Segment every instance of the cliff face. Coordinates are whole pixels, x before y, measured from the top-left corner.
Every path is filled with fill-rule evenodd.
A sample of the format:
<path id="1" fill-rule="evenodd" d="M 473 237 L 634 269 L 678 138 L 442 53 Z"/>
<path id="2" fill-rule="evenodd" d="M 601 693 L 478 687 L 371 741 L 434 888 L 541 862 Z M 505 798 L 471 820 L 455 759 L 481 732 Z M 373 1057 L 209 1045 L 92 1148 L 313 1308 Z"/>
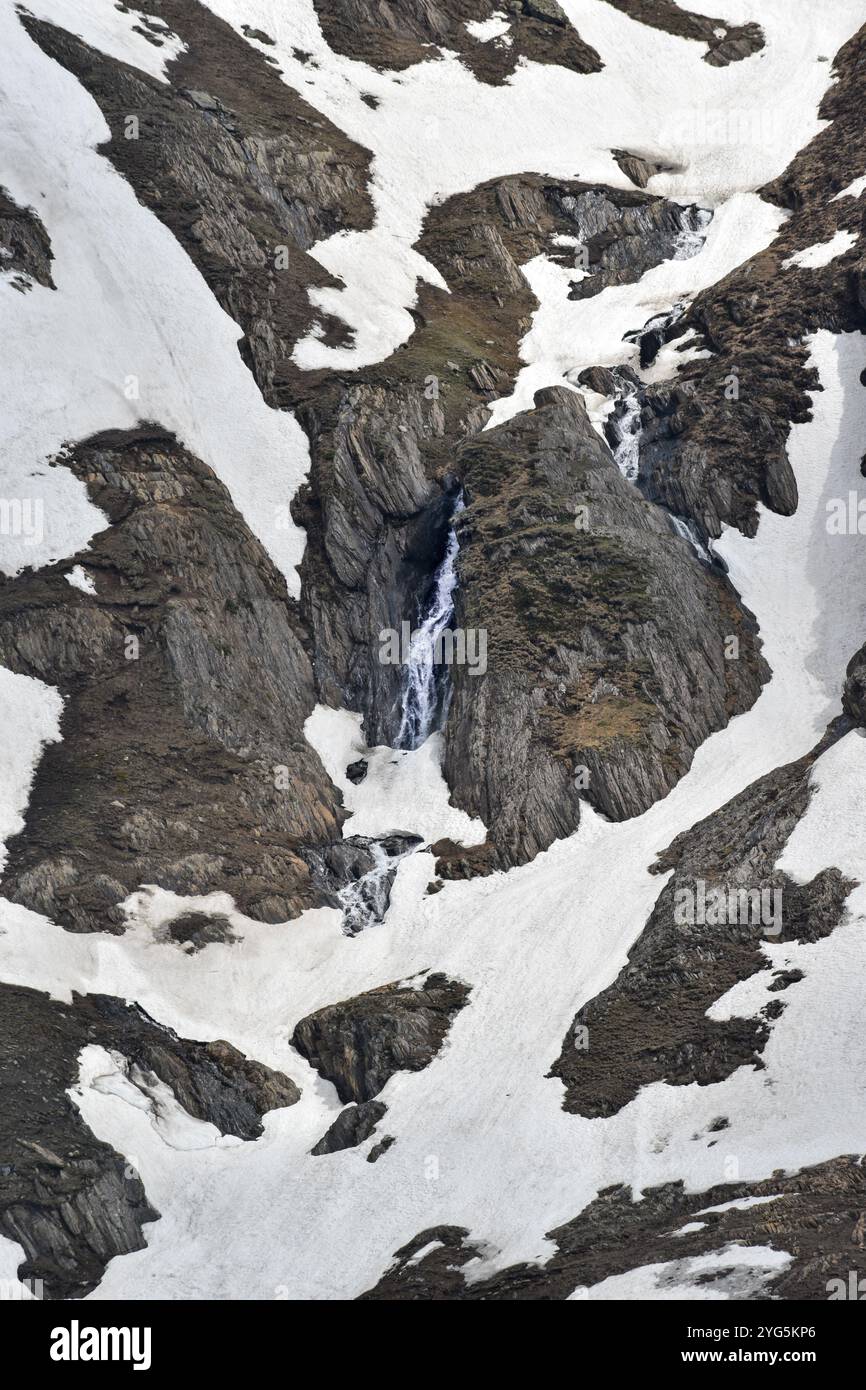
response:
<path id="1" fill-rule="evenodd" d="M 269 482 L 279 526 L 304 532 L 297 598 L 207 449 L 192 446 L 200 386 L 160 320 L 166 354 L 189 399 L 167 420 L 134 410 L 71 433 L 60 452 L 34 450 L 0 502 L 0 543 L 20 536 L 39 479 L 102 512 L 104 529 L 0 577 L 0 667 L 30 766 L 13 747 L 0 884 L 0 1232 L 22 1248 L 21 1274 L 44 1279 L 51 1298 L 183 1273 L 182 1288 L 203 1297 L 272 1297 L 292 1249 L 292 1291 L 367 1298 L 554 1299 L 645 1267 L 664 1267 L 661 1287 L 700 1291 L 700 1260 L 730 1246 L 787 1252 L 788 1265 L 724 1267 L 719 1286 L 732 1297 L 818 1297 L 853 1257 L 849 1217 L 863 1206 L 845 1115 L 856 1092 L 860 1045 L 835 1046 L 829 1022 L 798 1052 L 809 1017 L 850 1019 L 862 961 L 848 931 L 865 912 L 851 827 L 866 723 L 866 570 L 860 560 L 864 30 L 829 55 L 804 3 L 795 44 L 771 6 L 737 24 L 659 0 L 611 0 L 585 13 L 584 35 L 555 0 L 300 0 L 258 22 L 232 23 L 198 0 L 149 0 L 147 15 L 115 5 L 109 24 L 59 6 L 0 19 L 12 58 L 37 57 L 46 91 L 87 100 L 75 178 L 95 162 L 123 182 L 142 242 L 156 226 L 236 326 L 242 377 L 271 411 L 291 411 L 309 449 L 303 483 L 289 487 L 286 459 L 244 461 Z M 77 273 L 69 225 L 82 245 L 106 235 L 98 208 L 43 206 L 36 118 L 10 157 L 9 190 L 0 189 L 0 295 L 26 306 L 35 362 L 53 332 L 52 308 Z M 807 138 L 774 165 L 760 130 L 702 133 L 716 113 L 760 115 L 778 92 L 807 91 Z M 96 397 L 103 368 L 88 357 L 47 382 L 33 371 L 28 413 L 65 421 L 70 399 Z M 194 1205 L 169 1183 L 170 1210 L 148 1194 L 165 1174 L 174 1126 L 210 1154 Z M 122 303 L 131 322 L 157 312 L 132 294 L 120 261 L 94 258 L 105 333 Z M 62 701 L 58 738 L 13 702 L 52 689 Z M 465 147 L 465 176 L 442 145 L 431 172 L 423 121 Z M 762 919 L 705 913 L 706 900 L 758 903 Z M 147 1244 L 147 1225 L 168 1214 L 185 1237 Z M 218 1228 L 232 1261 L 196 1259 L 183 1242 L 207 1249 Z M 796 1126 L 793 1072 L 820 1119 Z M 142 1169 L 101 1133 L 136 1134 Z M 548 1232 L 556 1252 L 531 1264 L 497 1252 L 534 1251 Z M 410 694 L 428 713 L 417 739 L 405 736 Z M 16 455 L 21 413 L 1 438 Z"/>
<path id="2" fill-rule="evenodd" d="M 534 409 L 464 445 L 460 456 L 467 506 L 459 521 L 461 583 L 457 626 L 487 629 L 487 671 L 481 676 L 466 665 L 455 669 L 454 699 L 446 730 L 446 772 L 458 803 L 486 820 L 501 863 L 520 862 L 577 828 L 581 796 L 613 819 L 635 816 L 665 794 L 690 764 L 693 752 L 712 730 L 752 703 L 766 674 L 752 624 L 722 573 L 699 559 L 662 511 L 647 502 L 623 476 L 588 420 L 580 397 L 559 387 L 538 393 Z M 741 660 L 725 660 L 726 638 L 735 637 Z"/>
<path id="3" fill-rule="evenodd" d="M 65 461 L 112 523 L 81 557 L 0 585 L 0 647 L 6 667 L 57 686 L 65 699 L 60 741 L 49 746 L 39 766 L 23 831 L 9 843 L 4 894 L 74 930 L 123 930 L 122 901 L 143 882 L 190 896 L 223 888 L 253 918 L 279 922 L 319 900 L 298 847 L 339 837 L 340 800 L 301 730 L 315 702 L 313 676 L 301 629 L 283 581 L 209 469 L 156 427 L 100 437 L 84 442 Z"/>

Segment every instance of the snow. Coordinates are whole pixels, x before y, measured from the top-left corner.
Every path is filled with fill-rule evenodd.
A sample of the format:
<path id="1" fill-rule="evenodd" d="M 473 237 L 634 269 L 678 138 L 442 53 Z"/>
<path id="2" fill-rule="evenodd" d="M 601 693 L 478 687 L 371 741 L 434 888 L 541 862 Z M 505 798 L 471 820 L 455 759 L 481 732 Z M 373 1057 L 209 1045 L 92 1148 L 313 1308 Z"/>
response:
<path id="1" fill-rule="evenodd" d="M 330 347 L 312 335 L 297 346 L 294 359 L 304 368 L 356 368 L 384 359 L 411 335 L 418 278 L 444 289 L 440 273 L 413 249 L 429 207 L 490 178 L 524 171 L 633 188 L 609 151 L 635 148 L 676 168 L 652 178 L 648 191 L 713 208 L 780 175 L 795 153 L 823 128 L 816 110 L 832 76 L 820 56 L 841 46 L 863 22 L 862 0 L 840 0 L 820 11 L 802 0 L 792 23 L 791 0 L 750 0 L 748 15 L 765 29 L 766 48 L 744 61 L 716 68 L 702 61 L 707 46 L 645 26 L 598 0 L 563 0 L 563 8 L 583 39 L 597 50 L 606 66 L 596 74 L 579 74 L 563 67 L 524 62 L 502 86 L 478 83 L 455 54 L 430 49 L 430 59 L 398 73 L 378 70 L 333 52 L 326 44 L 311 0 L 208 0 L 208 7 L 240 31 L 242 23 L 263 28 L 276 42 L 265 51 L 279 59 L 284 81 L 373 155 L 371 195 L 375 210 L 375 225 L 365 232 L 341 231 L 311 248 L 311 254 L 344 282 L 345 288 L 313 290 L 315 306 L 342 319 L 355 331 L 352 346 Z M 374 112 L 361 99 L 366 92 L 378 98 Z M 294 55 L 297 49 L 313 55 L 305 64 Z M 735 264 L 752 253 L 744 245 Z"/>
<path id="2" fill-rule="evenodd" d="M 0 665 L 0 708 L 3 712 L 4 735 L 0 747 L 0 842 L 4 845 L 7 840 L 23 828 L 23 812 L 26 806 L 35 768 L 45 745 L 58 740 L 62 701 L 57 692 L 36 679 L 10 671 Z M 5 848 L 0 863 L 5 863 Z"/>
<path id="3" fill-rule="evenodd" d="M 81 565 L 76 565 L 67 573 L 66 578 L 70 585 L 89 595 L 96 595 L 97 592 L 94 579 Z"/>
<path id="4" fill-rule="evenodd" d="M 779 1274 L 791 1261 L 792 1255 L 766 1246 L 744 1246 L 734 1243 L 708 1254 L 668 1262 L 642 1266 L 623 1274 L 610 1277 L 595 1285 L 578 1289 L 569 1296 L 569 1300 L 650 1300 L 654 1301 L 687 1300 L 715 1301 L 758 1297 L 768 1279 Z M 697 1282 L 718 1271 L 719 1275 L 710 1282 Z"/>
<path id="5" fill-rule="evenodd" d="M 483 843 L 487 833 L 482 822 L 449 805 L 449 791 L 441 772 L 442 734 L 434 733 L 417 749 L 402 752 L 385 745 L 368 749 L 361 735 L 362 715 L 318 705 L 305 724 L 305 737 L 320 757 L 329 777 L 342 793 L 345 807 L 352 813 L 343 828 L 344 836 L 363 835 L 373 837 L 398 829 L 421 835 L 428 844 L 445 837 L 467 846 Z M 353 785 L 345 775 L 346 766 L 362 757 L 368 761 L 368 771 L 362 782 Z"/>
<path id="6" fill-rule="evenodd" d="M 696 1215 L 705 1215 L 713 1213 L 721 1213 L 731 1210 L 748 1210 L 752 1208 L 779 1200 L 783 1194 L 751 1196 L 743 1198 L 737 1198 L 730 1201 L 702 1208 Z"/>
<path id="7" fill-rule="evenodd" d="M 168 1147 L 181 1150 L 197 1150 L 214 1147 L 231 1147 L 244 1142 L 234 1135 L 223 1136 L 213 1124 L 194 1118 L 179 1104 L 170 1088 L 152 1073 L 144 1073 L 140 1068 L 130 1065 L 122 1055 L 97 1045 L 88 1045 L 81 1051 L 78 1089 L 73 1089 L 73 1097 L 82 1093 L 82 1088 L 90 1088 L 100 1095 L 113 1096 L 146 1114 L 152 1127 Z M 130 1166 L 135 1168 L 134 1159 L 130 1159 Z"/>
<path id="8" fill-rule="evenodd" d="M 820 268 L 847 252 L 858 240 L 857 233 L 839 228 L 828 241 L 813 245 L 787 258 L 782 264 L 783 269 L 794 267 L 809 268 Z"/>
<path id="9" fill-rule="evenodd" d="M 546 1259 L 552 1248 L 544 1233 L 573 1218 L 601 1187 L 622 1180 L 636 1190 L 680 1178 L 694 1192 L 730 1179 L 746 1182 L 860 1148 L 866 1054 L 859 1009 L 866 977 L 866 934 L 854 919 L 811 947 L 766 947 L 805 962 L 806 978 L 790 991 L 765 1051 L 766 1072 L 744 1067 L 714 1087 L 650 1085 L 611 1120 L 591 1121 L 561 1111 L 561 1083 L 545 1078 L 577 1009 L 616 977 L 664 882 L 646 869 L 671 838 L 768 770 L 809 750 L 838 706 L 845 665 L 866 625 L 866 555 L 846 538 L 826 536 L 824 503 L 856 473 L 866 412 L 858 379 L 864 356 L 861 338 L 820 333 L 811 348 L 825 390 L 815 394 L 813 421 L 792 428 L 791 453 L 801 504 L 790 519 L 763 512 L 755 540 L 728 531 L 719 543 L 735 582 L 759 620 L 774 677 L 753 708 L 699 748 L 690 773 L 643 817 L 612 825 L 587 809 L 579 832 L 520 869 L 425 892 L 433 857 L 422 852 L 402 862 L 386 922 L 352 939 L 343 936 L 336 910 L 311 911 L 287 926 L 257 924 L 232 913 L 236 943 L 213 944 L 191 957 L 162 943 L 157 925 L 187 901 L 144 891 L 130 903 L 130 927 L 122 937 L 69 935 L 14 904 L 4 907 L 1 976 L 67 996 L 72 988 L 133 997 L 160 1021 L 193 1038 L 226 1037 L 242 1050 L 294 1077 L 304 1092 L 298 1105 L 266 1116 L 264 1135 L 252 1144 L 181 1151 L 167 1144 L 138 1102 L 82 1083 L 74 1098 L 96 1133 L 135 1160 L 151 1199 L 164 1216 L 147 1229 L 148 1249 L 113 1261 L 95 1296 L 270 1297 L 278 1286 L 301 1298 L 350 1297 L 376 1281 L 396 1249 L 424 1229 L 442 1223 L 465 1225 L 484 1252 L 466 1271 L 474 1281 L 513 1261 Z M 315 1159 L 308 1152 L 340 1109 L 334 1093 L 288 1045 L 293 1027 L 310 1010 L 393 979 L 419 978 L 432 968 L 466 981 L 473 989 L 436 1060 L 420 1074 L 396 1074 L 380 1094 L 389 1109 L 380 1129 L 398 1140 L 375 1165 L 365 1163 L 365 1147 Z M 403 827 L 406 787 L 398 776 L 378 779 L 364 820 L 364 782 L 351 790 L 358 831 Z M 343 768 L 361 731 L 356 716 L 317 710 L 310 737 L 326 751 L 337 744 Z M 822 857 L 803 830 L 791 839 L 802 874 Z M 858 846 L 852 829 L 842 866 L 852 869 Z M 721 1113 L 730 1120 L 722 1140 L 710 1128 Z M 846 781 L 849 791 L 866 785 L 858 770 Z M 216 895 L 191 905 L 230 907 Z"/>
<path id="10" fill-rule="evenodd" d="M 165 67 L 185 50 L 185 46 L 160 18 L 149 15 L 146 10 L 122 12 L 112 0 L 34 0 L 25 8 L 37 18 L 47 20 L 75 34 L 90 46 L 163 82 L 167 82 Z M 135 30 L 148 27 L 141 22 L 145 19 L 159 30 L 154 36 L 161 39 L 161 46 L 157 46 Z"/>
<path id="11" fill-rule="evenodd" d="M 465 28 L 471 36 L 482 42 L 486 42 L 509 35 L 510 22 L 504 13 L 496 12 L 486 20 L 478 21 L 470 21 L 465 24 Z"/>
<path id="12" fill-rule="evenodd" d="M 147 1249 L 114 1260 L 93 1298 L 348 1298 L 374 1283 L 403 1243 L 439 1223 L 466 1226 L 482 1254 L 465 1272 L 474 1282 L 513 1262 L 550 1257 L 549 1231 L 575 1217 L 603 1186 L 627 1182 L 635 1192 L 678 1179 L 694 1192 L 861 1150 L 866 1058 L 860 1008 L 866 979 L 866 889 L 852 890 L 846 923 L 814 945 L 763 945 L 769 968 L 716 1002 L 710 1016 L 757 1008 L 780 960 L 804 968 L 764 1049 L 765 1071 L 744 1067 L 716 1086 L 650 1084 L 615 1117 L 592 1121 L 562 1111 L 562 1084 L 546 1076 L 578 1009 L 615 979 L 666 881 L 648 868 L 672 839 L 762 775 L 810 750 L 839 708 L 846 662 L 866 637 L 866 552 L 851 538 L 826 534 L 826 503 L 856 480 L 866 420 L 863 338 L 818 333 L 810 346 L 822 385 L 809 422 L 790 431 L 800 506 L 790 519 L 763 510 L 754 540 L 728 530 L 716 546 L 760 628 L 773 677 L 752 709 L 706 741 L 678 786 L 642 816 L 614 825 L 586 807 L 579 832 L 519 869 L 425 891 L 434 870 L 429 851 L 401 862 L 386 922 L 349 939 L 337 909 L 316 909 L 285 925 L 246 920 L 223 893 L 188 899 L 145 886 L 128 900 L 124 935 L 68 933 L 22 906 L 0 901 L 0 977 L 69 1000 L 74 990 L 127 997 L 188 1038 L 226 1039 L 299 1083 L 300 1103 L 268 1115 L 258 1141 L 227 1142 L 181 1113 L 171 1095 L 101 1049 L 85 1048 L 72 1097 L 91 1129 L 133 1163 L 162 1219 L 146 1227 Z M 622 336 L 771 242 L 782 214 L 752 193 L 820 128 L 814 111 L 830 77 L 816 54 L 845 40 L 862 18 L 860 1 L 842 0 L 817 19 L 805 4 L 792 25 L 790 0 L 749 0 L 748 14 L 766 29 L 768 49 L 722 70 L 700 62 L 701 46 L 640 26 L 641 77 L 633 61 L 635 22 L 594 0 L 565 0 L 568 13 L 608 66 L 592 77 L 526 63 L 503 88 L 478 85 L 451 54 L 391 75 L 327 52 L 309 0 L 210 0 L 213 11 L 274 34 L 287 81 L 374 153 L 375 228 L 335 236 L 313 250 L 347 285 L 327 299 L 358 331 L 354 348 L 334 350 L 310 339 L 298 352 L 304 365 L 356 366 L 384 355 L 409 334 L 416 275 L 438 276 L 411 248 L 429 202 L 499 173 L 529 168 L 627 186 L 608 150 L 650 140 L 683 167 L 653 180 L 653 190 L 716 208 L 702 252 L 651 270 L 641 282 L 564 306 L 565 270 L 540 256 L 526 271 L 541 303 L 524 347 L 526 365 L 504 414 L 582 365 L 628 361 Z M 303 536 L 276 521 L 307 467 L 306 443 L 292 417 L 267 410 L 236 351 L 238 333 L 174 241 L 93 148 L 108 134 L 101 116 L 74 80 L 34 48 L 9 7 L 0 10 L 0 40 L 11 115 L 0 133 L 0 180 L 20 203 L 37 206 L 53 241 L 56 289 L 6 294 L 8 430 L 4 440 L 13 497 L 45 496 L 45 537 L 12 567 L 76 553 L 105 522 L 67 470 L 43 466 L 68 439 L 157 418 L 216 470 L 292 585 Z M 308 1152 L 341 1109 L 335 1093 L 289 1045 L 295 1023 L 312 1010 L 392 980 L 420 982 L 434 968 L 472 987 L 438 1057 L 420 1074 L 395 1074 L 381 1093 L 394 1146 L 371 1166 L 364 1146 L 315 1159 Z M 305 730 L 351 810 L 343 834 L 407 830 L 479 844 L 485 828 L 449 805 L 438 734 L 410 753 L 362 746 L 359 715 L 317 708 Z M 866 882 L 856 829 L 863 825 L 866 737 L 854 730 L 815 764 L 813 801 L 778 862 L 801 882 L 829 862 Z M 587 1291 L 589 1297 L 743 1296 L 789 1260 L 783 1252 L 729 1246 L 711 1255 L 634 1270 Z M 12 734 L 1 757 L 0 834 L 15 833 L 41 744 L 58 736 L 60 697 L 37 682 L 0 670 L 0 696 Z M 165 940 L 165 922 L 189 906 L 228 913 L 236 939 L 189 955 Z M 755 123 L 752 141 L 735 142 L 711 120 L 717 110 L 737 110 Z M 702 120 L 670 113 L 671 74 Z M 371 761 L 364 783 L 348 784 L 344 767 L 360 755 Z M 110 7 L 87 0 L 75 18 L 92 26 Z M 696 1287 L 698 1273 L 735 1266 L 733 1275 Z M 313 51 L 320 68 L 298 64 L 291 44 Z M 38 0 L 40 15 L 62 14 L 61 0 Z M 139 401 L 123 396 L 126 376 L 138 376 Z M 359 99 L 362 90 L 381 97 L 375 114 Z M 731 0 L 725 15 L 736 23 L 745 0 Z M 100 44 L 125 42 L 106 25 Z"/>
<path id="13" fill-rule="evenodd" d="M 269 410 L 237 350 L 240 329 L 218 306 L 207 286 L 171 233 L 137 201 L 130 187 L 94 148 L 110 136 L 98 107 L 69 73 L 46 57 L 28 36 L 7 0 L 0 7 L 0 50 L 5 56 L 0 82 L 8 116 L 0 129 L 0 181 L 19 205 L 35 207 L 52 241 L 55 291 L 36 285 L 24 296 L 0 282 L 7 350 L 0 388 L 0 488 L 5 497 L 40 501 L 44 516 L 43 534 L 34 545 L 28 535 L 3 545 L 2 568 L 8 575 L 74 554 L 108 523 L 88 501 L 84 487 L 64 468 L 44 466 L 67 443 L 110 428 L 130 429 L 143 419 L 159 422 L 213 469 L 287 580 L 291 593 L 300 592 L 296 568 L 303 552 L 304 534 L 291 520 L 287 507 L 310 465 L 306 437 L 290 413 Z M 113 15 L 105 30 L 127 20 L 105 0 L 38 0 L 31 8 L 41 17 L 61 22 L 71 9 L 94 43 L 103 31 L 85 17 Z M 142 48 L 155 55 L 162 52 L 141 39 Z"/>
<path id="14" fill-rule="evenodd" d="M 638 344 L 624 341 L 624 334 L 642 328 L 648 321 L 721 279 L 739 264 L 769 245 L 787 214 L 751 193 L 738 193 L 717 210 L 707 229 L 703 247 L 693 258 L 666 260 L 632 284 L 610 286 L 588 299 L 574 300 L 567 297 L 575 273 L 542 253 L 521 268 L 540 305 L 521 344 L 521 358 L 526 364 L 518 375 L 512 394 L 493 402 L 487 428 L 494 428 L 520 411 L 531 408 L 536 391 L 555 384 L 568 386 L 585 367 L 628 365 L 649 380 L 658 379 L 659 373 L 640 373 Z M 685 352 L 678 359 L 689 360 Z"/>
<path id="15" fill-rule="evenodd" d="M 846 197 L 859 198 L 866 187 L 866 175 L 857 178 L 848 185 L 833 197 L 830 201 L 838 201 Z"/>
<path id="16" fill-rule="evenodd" d="M 35 1280 L 31 1286 L 30 1281 L 22 1282 L 18 1280 L 17 1271 L 24 1258 L 24 1251 L 22 1247 L 5 1236 L 0 1235 L 0 1301 L 28 1301 L 42 1296 Z"/>

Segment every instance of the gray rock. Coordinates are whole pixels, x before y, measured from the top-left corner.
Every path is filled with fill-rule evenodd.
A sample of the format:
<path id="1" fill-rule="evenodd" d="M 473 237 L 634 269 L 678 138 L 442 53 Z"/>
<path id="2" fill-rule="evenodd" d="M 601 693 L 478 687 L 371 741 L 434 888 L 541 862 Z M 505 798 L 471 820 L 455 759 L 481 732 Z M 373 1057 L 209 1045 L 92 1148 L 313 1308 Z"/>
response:
<path id="1" fill-rule="evenodd" d="M 373 1133 L 378 1123 L 387 1112 L 387 1108 L 383 1103 L 376 1101 L 368 1101 L 357 1105 L 350 1105 L 341 1111 L 324 1135 L 310 1151 L 312 1155 L 318 1156 L 335 1152 L 360 1145 Z"/>
<path id="2" fill-rule="evenodd" d="M 0 272 L 18 272 L 14 283 L 16 288 L 28 289 L 33 281 L 51 289 L 55 288 L 51 274 L 52 249 L 48 233 L 34 209 L 19 207 L 4 188 L 0 187 Z"/>
<path id="3" fill-rule="evenodd" d="M 25 1257 L 18 1277 L 43 1280 L 47 1298 L 82 1298 L 99 1283 L 109 1259 L 144 1247 L 143 1225 L 160 1217 L 147 1198 L 134 1166 L 92 1135 L 67 1092 L 77 1083 L 81 1048 L 95 1043 L 124 1058 L 130 1080 L 144 1092 L 156 1078 L 166 1084 L 190 1115 L 218 1126 L 221 1132 L 249 1140 L 262 1133 L 261 1116 L 269 1109 L 295 1104 L 300 1095 L 292 1080 L 246 1058 L 226 1042 L 190 1042 L 155 1021 L 141 1009 L 109 996 L 74 995 L 72 1005 L 62 1004 L 37 991 L 0 984 L 0 1109 L 4 1120 L 0 1137 L 0 1233 L 22 1245 Z"/>
<path id="4" fill-rule="evenodd" d="M 575 393 L 556 388 L 538 393 L 534 409 L 463 445 L 459 459 L 467 505 L 459 520 L 457 626 L 487 632 L 487 670 L 474 675 L 466 665 L 453 667 L 453 696 L 446 730 L 445 770 L 456 803 L 488 824 L 497 864 L 521 862 L 577 828 L 582 796 L 614 820 L 638 814 L 672 787 L 705 737 L 754 700 L 767 673 L 752 624 L 722 572 L 700 563 L 689 545 L 675 536 L 667 517 L 624 480 Z M 725 635 L 740 634 L 740 660 L 725 660 Z"/>
<path id="5" fill-rule="evenodd" d="M 59 688 L 65 697 L 61 742 L 48 746 L 40 762 L 22 832 L 10 841 L 3 893 L 74 930 L 122 930 L 121 900 L 145 882 L 188 896 L 223 888 L 252 917 L 279 922 L 320 901 L 300 852 L 306 846 L 336 840 L 342 818 L 338 795 L 302 731 L 317 698 L 305 638 L 283 580 L 211 472 L 157 428 L 101 436 L 79 447 L 64 461 L 115 524 L 96 535 L 82 561 L 97 578 L 97 597 L 83 593 L 64 579 L 75 560 L 0 582 L 0 661 Z"/>
<path id="6" fill-rule="evenodd" d="M 396 1071 L 421 1071 L 440 1050 L 455 1014 L 469 1002 L 469 986 L 432 973 L 419 988 L 393 983 L 323 1008 L 301 1020 L 293 1031 L 292 1044 L 323 1077 L 333 1083 L 342 1102 L 365 1102 L 374 1098 Z"/>

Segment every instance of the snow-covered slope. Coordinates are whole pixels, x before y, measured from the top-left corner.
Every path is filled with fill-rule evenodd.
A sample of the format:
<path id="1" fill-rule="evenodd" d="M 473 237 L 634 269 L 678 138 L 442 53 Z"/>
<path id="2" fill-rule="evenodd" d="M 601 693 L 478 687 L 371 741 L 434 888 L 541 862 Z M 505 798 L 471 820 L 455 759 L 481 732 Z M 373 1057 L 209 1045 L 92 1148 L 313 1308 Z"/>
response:
<path id="1" fill-rule="evenodd" d="M 786 445 L 798 497 L 792 516 L 759 503 L 755 536 L 727 526 L 713 548 L 744 608 L 754 615 L 771 675 L 754 704 L 705 741 L 675 788 L 641 815 L 611 822 L 583 801 L 579 830 L 517 868 L 441 881 L 436 866 L 443 840 L 470 851 L 484 844 L 487 827 L 449 799 L 439 730 L 413 751 L 366 745 L 361 712 L 340 708 L 314 659 L 321 699 L 303 731 L 345 804 L 344 839 L 417 833 L 423 846 L 400 861 L 385 922 L 349 938 L 336 907 L 314 906 L 287 923 L 244 918 L 226 892 L 195 896 L 147 880 L 125 901 L 125 931 L 70 932 L 22 902 L 0 899 L 0 984 L 45 991 L 58 1001 L 98 993 L 133 1002 L 185 1038 L 225 1041 L 298 1085 L 301 1100 L 266 1114 L 263 1135 L 245 1142 L 188 1113 L 161 1080 L 143 1078 L 116 1050 L 87 1046 L 71 1096 L 89 1130 L 123 1156 L 159 1213 L 141 1249 L 113 1258 L 91 1298 L 351 1298 L 378 1284 L 400 1248 L 430 1227 L 466 1227 L 475 1253 L 462 1272 L 468 1289 L 521 1261 L 543 1265 L 556 1248 L 549 1233 L 587 1209 L 600 1190 L 621 1183 L 636 1197 L 665 1182 L 697 1194 L 731 1181 L 748 1185 L 861 1150 L 866 1047 L 859 1012 L 866 981 L 866 889 L 851 890 L 844 920 L 825 940 L 763 941 L 766 969 L 718 993 L 710 1018 L 754 1017 L 772 998 L 773 971 L 802 971 L 755 1067 L 741 1066 L 715 1085 L 652 1083 L 606 1119 L 566 1112 L 562 1082 L 549 1075 L 579 1009 L 618 979 L 668 879 L 652 868 L 671 842 L 770 773 L 812 752 L 841 713 L 847 664 L 866 639 L 866 548 L 827 529 L 828 506 L 857 486 L 866 427 L 866 339 L 847 322 L 818 327 L 808 336 L 811 417 L 792 424 Z M 766 46 L 742 62 L 709 68 L 696 43 L 641 25 L 600 0 L 562 0 L 568 18 L 605 64 L 589 75 L 524 61 L 504 85 L 479 83 L 453 53 L 397 71 L 380 71 L 329 50 L 310 0 L 206 0 L 214 16 L 270 36 L 247 41 L 279 63 L 283 83 L 372 154 L 372 227 L 337 231 L 308 251 L 342 283 L 309 291 L 316 305 L 352 329 L 349 343 L 302 337 L 293 357 L 316 391 L 315 368 L 350 374 L 382 361 L 412 337 L 418 282 L 455 291 L 414 247 L 429 208 L 499 175 L 526 172 L 632 190 L 612 151 L 625 150 L 664 165 L 647 192 L 714 210 L 702 248 L 585 299 L 568 297 L 576 274 L 549 250 L 521 267 L 539 306 L 521 343 L 522 370 L 472 429 L 497 425 L 532 407 L 535 393 L 594 367 L 641 364 L 630 332 L 712 287 L 771 246 L 788 213 L 758 194 L 822 128 L 817 108 L 832 79 L 828 60 L 866 19 L 863 0 L 838 0 L 830 8 L 778 0 L 730 0 L 727 19 L 761 23 Z M 238 350 L 240 333 L 176 238 L 98 150 L 110 131 L 93 98 L 27 34 L 10 0 L 0 0 L 0 86 L 9 115 L 0 128 L 0 185 L 21 208 L 33 207 L 51 240 L 54 289 L 38 284 L 21 294 L 3 275 L 2 496 L 38 498 L 46 521 L 41 537 L 0 536 L 0 560 L 8 577 L 76 555 L 112 522 L 63 463 L 63 451 L 92 434 L 156 421 L 212 471 L 297 597 L 305 535 L 288 511 L 311 465 L 306 435 L 292 413 L 270 408 Z M 470 996 L 427 1066 L 393 1073 L 375 1097 L 388 1109 L 375 1135 L 394 1142 L 371 1162 L 370 1144 L 310 1155 L 343 1107 L 334 1088 L 302 1055 L 292 1036 L 307 1015 L 396 981 L 420 990 L 431 971 L 470 986 Z M 866 883 L 862 836 L 866 735 L 852 718 L 812 767 L 813 798 L 776 864 L 797 885 L 830 867 Z M 760 1242 L 647 1262 L 572 1291 L 572 1298 L 757 1297 L 795 1256 Z M 32 677 L 0 668 L 0 696 L 10 737 L 0 770 L 0 836 L 18 833 L 42 747 L 62 734 L 60 694 Z M 155 47 L 107 0 L 30 0 L 30 11 L 164 85 L 186 45 L 174 32 Z M 841 229 L 785 260 L 782 275 L 823 271 L 858 245 L 856 232 Z M 188 910 L 228 922 L 229 937 L 185 951 L 165 928 Z M 709 353 L 662 353 L 642 381 L 666 381 Z M 98 609 L 102 587 L 76 565 L 69 583 Z M 4 1274 L 17 1267 L 17 1250 L 0 1234 Z M 736 1272 L 708 1289 L 701 1276 L 719 1267 Z M 360 446 L 351 465 L 363 478 L 369 461 Z M 502 37 L 490 19 L 478 40 Z"/>

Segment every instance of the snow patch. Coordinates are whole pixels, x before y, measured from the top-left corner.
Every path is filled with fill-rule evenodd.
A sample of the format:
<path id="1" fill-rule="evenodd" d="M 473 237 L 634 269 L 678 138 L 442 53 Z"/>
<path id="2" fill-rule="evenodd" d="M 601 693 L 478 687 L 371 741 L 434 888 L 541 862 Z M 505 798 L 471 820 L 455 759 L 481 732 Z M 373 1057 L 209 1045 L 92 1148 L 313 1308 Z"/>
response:
<path id="1" fill-rule="evenodd" d="M 820 268 L 847 252 L 858 240 L 858 235 L 846 229 L 838 229 L 828 241 L 814 245 L 794 254 L 782 262 L 782 268 L 787 269 L 795 266 L 802 268 Z"/>
<path id="2" fill-rule="evenodd" d="M 96 595 L 97 593 L 95 582 L 92 576 L 80 565 L 76 565 L 66 574 L 65 578 L 70 585 L 89 595 Z"/>

